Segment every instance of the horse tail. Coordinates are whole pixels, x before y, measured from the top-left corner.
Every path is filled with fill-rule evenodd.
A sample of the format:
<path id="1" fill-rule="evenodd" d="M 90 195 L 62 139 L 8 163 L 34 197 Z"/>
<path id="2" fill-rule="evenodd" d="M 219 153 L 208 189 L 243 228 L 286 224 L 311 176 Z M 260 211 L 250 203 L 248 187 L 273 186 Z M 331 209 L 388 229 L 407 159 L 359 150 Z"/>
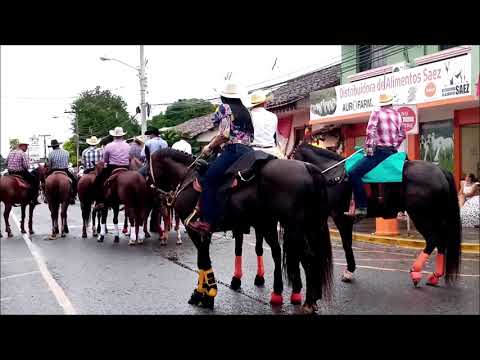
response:
<path id="1" fill-rule="evenodd" d="M 443 170 L 444 173 L 449 185 L 449 191 L 446 210 L 445 217 L 447 223 L 445 227 L 446 231 L 446 268 L 445 279 L 447 283 L 451 283 L 455 281 L 459 272 L 460 265 L 461 249 L 462 230 L 460 214 L 460 209 L 457 196 L 457 192 L 454 178 L 452 174 L 448 171 Z"/>
<path id="2" fill-rule="evenodd" d="M 319 281 L 319 286 L 322 290 L 322 294 L 327 298 L 331 297 L 333 267 L 332 250 L 328 222 L 329 211 L 328 207 L 327 186 L 325 179 L 319 168 L 312 164 L 307 163 L 306 167 L 313 180 L 313 193 L 309 203 L 309 207 L 307 214 L 307 241 L 308 247 L 313 255 L 313 266 L 314 272 L 313 276 L 318 277 L 315 281 Z"/>

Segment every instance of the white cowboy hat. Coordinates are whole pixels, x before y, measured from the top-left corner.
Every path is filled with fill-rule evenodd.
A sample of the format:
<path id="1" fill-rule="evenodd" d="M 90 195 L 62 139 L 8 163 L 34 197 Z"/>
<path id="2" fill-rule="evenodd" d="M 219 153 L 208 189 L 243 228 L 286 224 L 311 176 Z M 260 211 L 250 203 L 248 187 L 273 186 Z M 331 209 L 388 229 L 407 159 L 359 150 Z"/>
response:
<path id="1" fill-rule="evenodd" d="M 115 129 L 109 131 L 109 134 L 114 137 L 119 137 L 123 136 L 127 134 L 127 132 L 124 132 L 122 127 L 115 127 Z"/>
<path id="2" fill-rule="evenodd" d="M 251 106 L 255 106 L 266 102 L 267 100 L 267 96 L 266 92 L 262 91 L 260 91 L 252 94 L 250 100 Z"/>
<path id="3" fill-rule="evenodd" d="M 140 135 L 133 138 L 134 142 L 136 140 L 140 142 L 145 143 L 145 137 L 144 135 Z"/>
<path id="4" fill-rule="evenodd" d="M 385 94 L 383 94 L 379 96 L 378 106 L 385 106 L 393 104 L 394 98 L 393 96 Z"/>
<path id="5" fill-rule="evenodd" d="M 25 145 L 29 145 L 31 143 L 26 139 L 19 139 L 18 145 L 23 145 L 21 144 Z"/>
<path id="6" fill-rule="evenodd" d="M 246 95 L 247 93 L 245 89 L 239 84 L 233 82 L 229 82 L 227 83 L 226 83 L 224 88 L 220 93 L 221 96 L 228 98 L 236 98 L 240 99 Z"/>
<path id="7" fill-rule="evenodd" d="M 100 143 L 101 139 L 99 139 L 95 136 L 93 136 L 91 137 L 87 139 L 86 138 L 86 143 L 93 146 L 98 145 L 96 144 Z"/>

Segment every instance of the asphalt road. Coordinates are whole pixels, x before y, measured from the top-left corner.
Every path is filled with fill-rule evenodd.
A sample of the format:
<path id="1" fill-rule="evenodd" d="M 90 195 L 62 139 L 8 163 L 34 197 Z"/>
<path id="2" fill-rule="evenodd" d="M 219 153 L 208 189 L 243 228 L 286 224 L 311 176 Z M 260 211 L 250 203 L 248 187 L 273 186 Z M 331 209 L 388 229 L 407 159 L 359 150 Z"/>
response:
<path id="1" fill-rule="evenodd" d="M 301 307 L 289 304 L 291 289 L 285 285 L 284 298 L 285 304 L 279 308 L 272 308 L 269 303 L 273 277 L 273 263 L 268 245 L 264 245 L 266 287 L 259 288 L 253 285 L 256 271 L 256 257 L 254 249 L 254 234 L 245 237 L 243 256 L 244 265 L 241 291 L 233 291 L 229 287 L 234 265 L 234 242 L 230 234 L 214 234 L 211 249 L 212 262 L 219 288 L 214 311 L 191 306 L 187 302 L 196 284 L 196 249 L 183 231 L 183 245 L 175 245 L 175 233 L 170 233 L 168 246 L 160 246 L 157 233 L 140 246 L 129 247 L 127 238 L 121 234 L 120 244 L 113 244 L 113 234 L 107 234 L 104 244 L 99 242 L 90 233 L 88 239 L 81 239 L 81 219 L 79 205 L 69 207 L 70 235 L 53 241 L 47 239 L 50 228 L 50 215 L 46 204 L 36 208 L 34 216 L 34 229 L 36 233 L 25 241 L 12 217 L 20 218 L 20 211 L 17 207 L 10 219 L 15 237 L 1 237 L 1 283 L 0 309 L 2 314 L 220 314 L 298 314 Z M 348 284 L 341 282 L 340 277 L 345 265 L 343 250 L 339 242 L 332 240 L 335 261 L 334 276 L 334 294 L 331 301 L 319 301 L 319 314 L 480 314 L 479 255 L 463 254 L 461 274 L 456 287 L 427 287 L 424 280 L 421 287 L 414 288 L 407 273 L 418 251 L 354 242 L 354 250 L 358 266 L 354 281 Z M 425 271 L 432 271 L 432 261 L 428 261 Z M 119 220 L 123 224 L 123 214 Z M 108 223 L 112 223 L 111 214 Z"/>

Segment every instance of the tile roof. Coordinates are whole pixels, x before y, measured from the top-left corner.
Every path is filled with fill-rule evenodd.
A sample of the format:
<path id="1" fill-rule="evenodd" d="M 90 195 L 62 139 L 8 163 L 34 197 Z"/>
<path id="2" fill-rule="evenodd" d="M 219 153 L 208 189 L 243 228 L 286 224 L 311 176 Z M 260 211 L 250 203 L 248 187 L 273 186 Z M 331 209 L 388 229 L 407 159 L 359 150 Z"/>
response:
<path id="1" fill-rule="evenodd" d="M 303 75 L 293 79 L 288 80 L 284 85 L 271 92 L 269 96 L 272 99 L 267 102 L 267 108 L 274 108 L 295 102 L 301 99 L 308 97 L 311 92 L 339 85 L 340 83 L 340 64 L 337 64 L 318 71 Z"/>
<path id="2" fill-rule="evenodd" d="M 185 122 L 175 126 L 173 129 L 174 130 L 187 135 L 191 137 L 195 137 L 212 129 L 216 126 L 213 125 L 213 113 L 201 117 L 193 118 Z"/>

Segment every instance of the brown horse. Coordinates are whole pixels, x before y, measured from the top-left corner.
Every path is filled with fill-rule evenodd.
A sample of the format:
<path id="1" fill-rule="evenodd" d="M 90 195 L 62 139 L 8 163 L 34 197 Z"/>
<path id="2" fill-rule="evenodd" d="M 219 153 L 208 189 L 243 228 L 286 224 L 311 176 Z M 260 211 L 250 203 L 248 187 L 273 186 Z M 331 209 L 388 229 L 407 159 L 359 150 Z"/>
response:
<path id="1" fill-rule="evenodd" d="M 96 176 L 94 171 L 84 175 L 79 179 L 78 186 L 78 194 L 80 202 L 82 213 L 83 224 L 82 233 L 82 238 L 87 238 L 87 233 L 86 229 L 90 220 L 90 215 L 92 218 L 92 233 L 94 237 L 97 237 L 97 233 L 101 231 L 100 230 L 101 212 L 94 208 L 92 211 L 92 205 L 94 202 L 94 181 Z M 98 216 L 98 223 L 96 227 L 96 219 Z"/>
<path id="2" fill-rule="evenodd" d="M 7 235 L 9 237 L 13 237 L 9 222 L 9 216 L 12 206 L 19 203 L 21 207 L 21 234 L 26 233 L 25 228 L 26 206 L 29 205 L 29 220 L 28 222 L 29 234 L 34 234 L 33 227 L 33 213 L 35 205 L 30 204 L 29 193 L 30 186 L 27 182 L 18 176 L 7 175 L 0 177 L 0 203 L 3 202 L 5 206 L 4 214 L 4 218 Z M 38 185 L 40 181 L 40 173 L 44 170 L 43 166 L 33 170 L 32 173 L 35 177 Z M 2 237 L 2 233 L 0 229 L 0 237 Z"/>
<path id="3" fill-rule="evenodd" d="M 129 245 L 139 244 L 143 244 L 143 237 L 139 237 L 139 226 L 144 223 L 145 215 L 145 204 L 147 201 L 147 189 L 146 182 L 143 176 L 136 171 L 121 169 L 116 169 L 103 185 L 103 189 L 105 196 L 105 205 L 102 210 L 102 218 L 101 223 L 103 226 L 100 231 L 100 236 L 97 242 L 103 242 L 106 232 L 106 220 L 108 212 L 108 208 L 112 208 L 114 215 L 113 219 L 114 227 L 114 242 L 119 243 L 118 216 L 120 204 L 125 205 L 125 213 L 130 222 L 130 238 Z M 98 162 L 96 169 L 97 176 L 103 169 L 103 162 Z M 131 231 L 135 226 L 135 234 Z M 147 233 L 144 234 L 148 237 Z"/>
<path id="4" fill-rule="evenodd" d="M 55 171 L 45 179 L 42 176 L 41 181 L 44 182 L 45 193 L 51 214 L 52 224 L 52 231 L 48 238 L 51 240 L 55 240 L 60 232 L 61 237 L 65 237 L 69 232 L 67 221 L 67 212 L 70 200 L 71 185 L 71 181 L 67 175 L 62 171 Z M 58 221 L 59 211 L 61 208 L 60 216 L 61 222 L 60 231 L 59 230 Z"/>

